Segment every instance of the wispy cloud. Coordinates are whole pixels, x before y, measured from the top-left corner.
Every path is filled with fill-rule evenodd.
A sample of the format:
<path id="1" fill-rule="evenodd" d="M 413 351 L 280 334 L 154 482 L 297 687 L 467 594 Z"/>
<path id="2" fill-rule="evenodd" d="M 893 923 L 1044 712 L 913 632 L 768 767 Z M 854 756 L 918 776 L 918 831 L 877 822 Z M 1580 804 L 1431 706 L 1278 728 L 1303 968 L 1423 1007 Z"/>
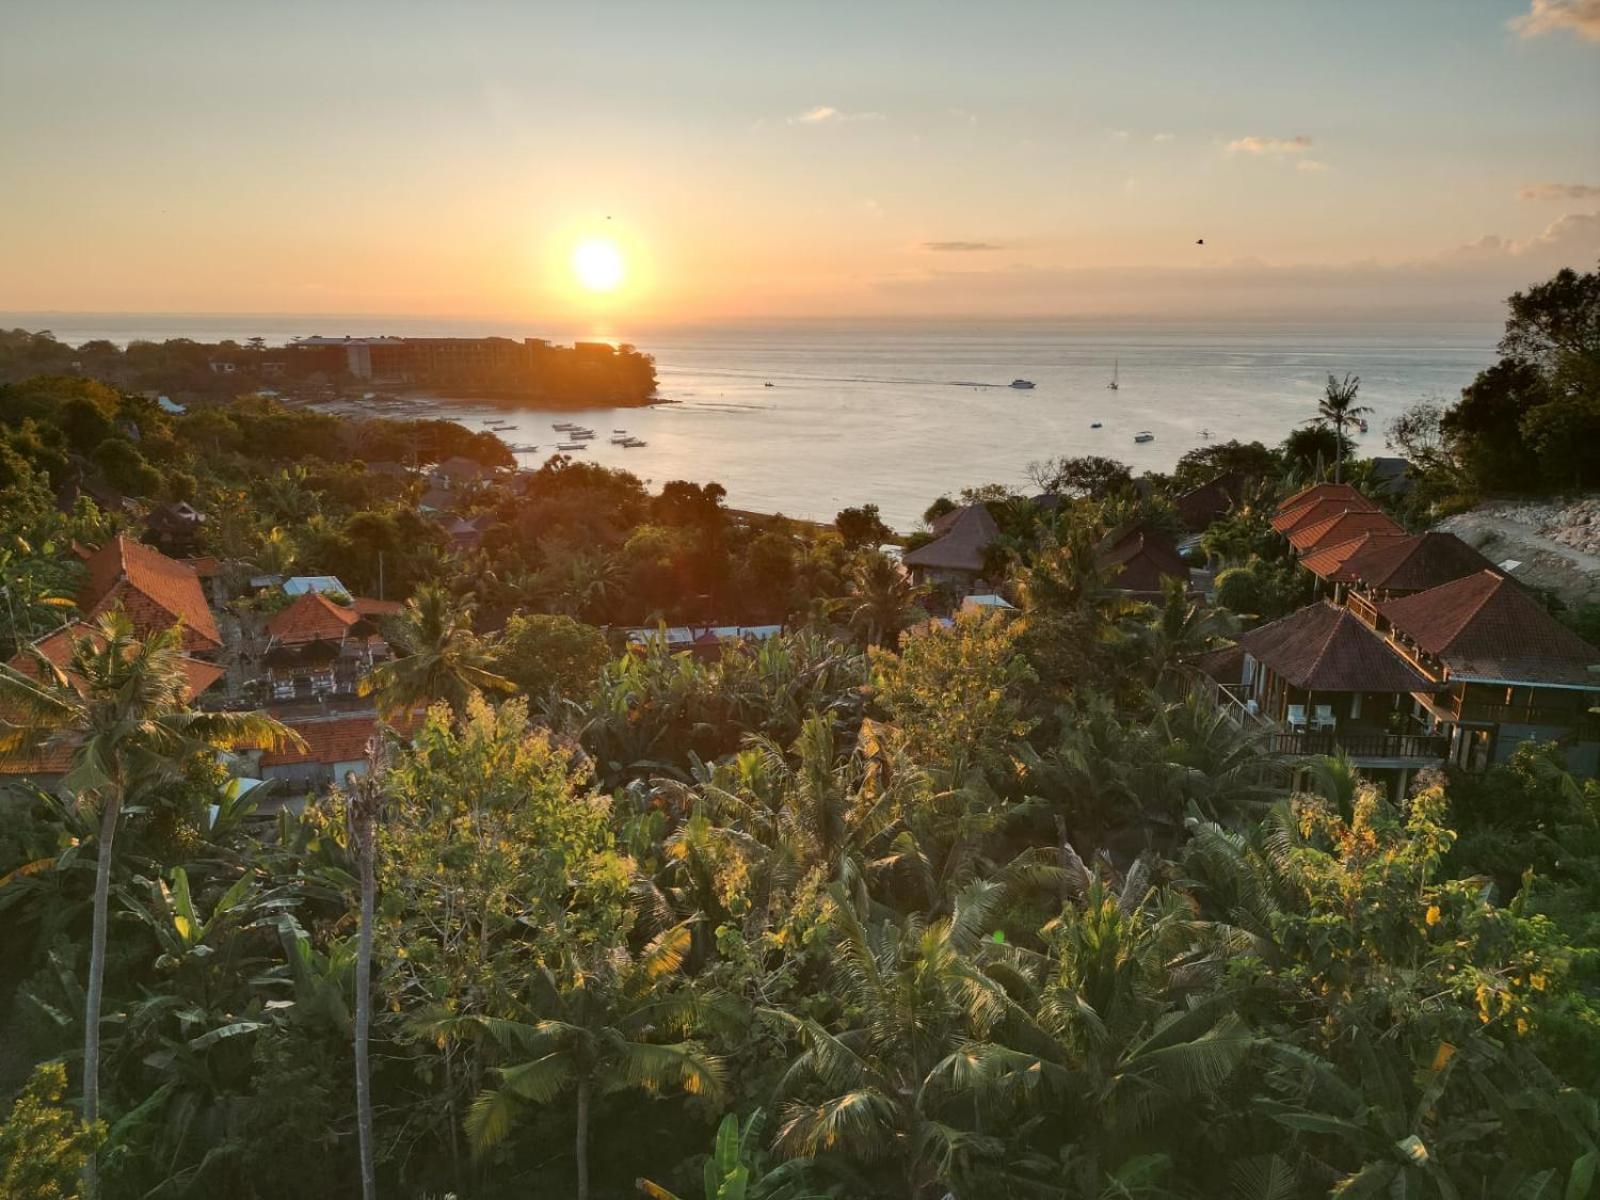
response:
<path id="1" fill-rule="evenodd" d="M 830 105 L 819 105 L 789 119 L 791 124 L 817 124 L 883 120 L 883 114 L 876 112 L 846 112 Z"/>
<path id="2" fill-rule="evenodd" d="M 1296 162 L 1296 171 L 1311 173 L 1322 173 L 1330 169 L 1326 163 L 1317 160 L 1305 159 Z"/>
<path id="3" fill-rule="evenodd" d="M 952 241 L 930 241 L 922 243 L 922 248 L 927 251 L 942 252 L 987 252 L 1000 250 L 1004 248 L 997 244 L 980 241 L 950 240 Z"/>
<path id="4" fill-rule="evenodd" d="M 1519 199 L 1527 201 L 1540 201 L 1554 199 L 1586 199 L 1600 196 L 1600 187 L 1580 184 L 1548 183 L 1526 184 L 1518 190 Z"/>
<path id="5" fill-rule="evenodd" d="M 1111 140 L 1118 142 L 1126 142 L 1130 140 L 1131 136 L 1130 132 L 1126 130 L 1116 130 L 1111 132 L 1110 136 Z"/>
<path id="6" fill-rule="evenodd" d="M 1585 40 L 1600 42 L 1600 0 L 1531 0 L 1530 11 L 1509 21 L 1510 28 L 1523 38 L 1537 37 L 1549 33 L 1568 31 Z"/>
<path id="7" fill-rule="evenodd" d="M 1152 141 L 1156 143 L 1169 143 L 1175 140 L 1175 135 L 1168 132 L 1160 132 L 1153 135 Z"/>
<path id="8" fill-rule="evenodd" d="M 1302 153 L 1311 147 L 1313 139 L 1303 134 L 1288 138 L 1261 137 L 1253 135 L 1239 138 L 1227 144 L 1226 151 L 1230 154 L 1240 153 L 1258 156 L 1271 156 Z"/>

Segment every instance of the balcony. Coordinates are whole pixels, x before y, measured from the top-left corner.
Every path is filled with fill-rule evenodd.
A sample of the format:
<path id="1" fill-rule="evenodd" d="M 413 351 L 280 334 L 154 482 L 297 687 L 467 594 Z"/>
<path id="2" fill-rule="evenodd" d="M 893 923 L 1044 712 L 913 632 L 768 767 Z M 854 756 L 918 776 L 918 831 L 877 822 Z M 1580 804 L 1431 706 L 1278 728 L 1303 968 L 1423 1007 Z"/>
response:
<path id="1" fill-rule="evenodd" d="M 1441 763 L 1449 753 L 1450 737 L 1446 735 L 1401 734 L 1367 731 L 1312 730 L 1297 732 L 1280 729 L 1268 734 L 1265 739 L 1268 752 L 1289 757 L 1306 757 L 1344 753 L 1361 764 L 1378 760 L 1424 764 Z"/>
<path id="2" fill-rule="evenodd" d="M 1463 703 L 1459 699 L 1455 706 L 1456 720 L 1472 723 L 1501 723 L 1521 725 L 1550 726 L 1566 729 L 1582 728 L 1591 733 L 1600 722 L 1582 707 L 1530 704 L 1498 704 L 1469 700 Z"/>

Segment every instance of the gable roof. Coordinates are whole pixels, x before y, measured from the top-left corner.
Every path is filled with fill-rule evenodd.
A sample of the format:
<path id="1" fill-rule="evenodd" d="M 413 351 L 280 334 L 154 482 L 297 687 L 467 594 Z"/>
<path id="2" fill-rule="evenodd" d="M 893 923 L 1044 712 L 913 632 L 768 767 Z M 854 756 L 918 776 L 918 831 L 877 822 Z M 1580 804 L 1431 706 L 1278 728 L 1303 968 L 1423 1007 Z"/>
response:
<path id="1" fill-rule="evenodd" d="M 943 536 L 903 556 L 902 562 L 909 567 L 959 570 L 976 572 L 983 570 L 987 548 L 999 537 L 999 528 L 984 505 L 975 503 L 949 515 Z"/>
<path id="2" fill-rule="evenodd" d="M 1319 483 L 1305 487 L 1279 503 L 1277 510 L 1278 514 L 1285 514 L 1314 501 L 1324 499 L 1366 499 L 1359 491 L 1351 485 L 1340 483 Z"/>
<path id="3" fill-rule="evenodd" d="M 1348 511 L 1376 511 L 1378 507 L 1364 497 L 1357 494 L 1349 497 L 1339 496 L 1318 497 L 1296 507 L 1279 513 L 1271 519 L 1270 524 L 1277 532 L 1288 535 L 1298 528 L 1324 520 L 1329 516 Z"/>
<path id="4" fill-rule="evenodd" d="M 1323 580 L 1334 583 L 1355 581 L 1356 577 L 1350 570 L 1350 562 L 1370 548 L 1405 540 L 1407 535 L 1378 532 L 1364 532 L 1340 542 L 1327 541 L 1307 552 L 1300 561 L 1302 565 Z"/>
<path id="5" fill-rule="evenodd" d="M 1406 662 L 1378 635 L 1348 610 L 1324 600 L 1240 636 L 1239 643 L 1248 653 L 1294 687 L 1314 691 L 1345 692 L 1393 692 L 1436 691 L 1439 687 Z"/>
<path id="6" fill-rule="evenodd" d="M 216 650 L 222 646 L 220 634 L 194 569 L 159 552 L 154 548 L 119 534 L 87 558 L 88 578 L 78 598 L 79 609 L 93 617 L 121 605 L 141 637 L 181 621 L 184 625 L 183 646 L 185 650 Z"/>
<path id="7" fill-rule="evenodd" d="M 76 746 L 68 740 L 54 737 L 30 752 L 0 757 L 0 775 L 60 774 L 69 770 Z M 99 647 L 103 642 L 93 627 L 81 620 L 60 628 L 34 642 L 32 648 L 57 668 L 64 668 L 70 662 L 74 638 L 91 637 Z M 185 678 L 184 701 L 189 701 L 209 688 L 226 674 L 224 667 L 184 655 L 179 659 Z M 40 679 L 45 674 L 28 651 L 20 651 L 7 663 L 10 668 L 32 679 Z M 66 677 L 75 689 L 82 690 L 82 679 L 69 672 Z"/>
<path id="8" fill-rule="evenodd" d="M 378 728 L 377 713 L 369 711 L 330 717 L 320 716 L 300 721 L 285 722 L 305 743 L 304 749 L 286 745 L 261 751 L 260 767 L 308 764 L 332 765 L 344 762 L 353 762 L 364 758 L 367 744 Z M 412 732 L 421 724 L 421 714 L 398 714 L 389 724 L 403 735 Z"/>
<path id="9" fill-rule="evenodd" d="M 1195 533 L 1203 531 L 1233 508 L 1243 493 L 1244 479 L 1238 472 L 1227 472 L 1180 495 L 1173 503 L 1177 513 L 1187 528 Z"/>
<path id="10" fill-rule="evenodd" d="M 1600 677 L 1589 669 L 1600 664 L 1600 651 L 1556 620 L 1517 583 L 1491 567 L 1433 588 L 1379 604 L 1378 610 L 1394 629 L 1449 667 L 1450 675 L 1470 680 L 1497 681 L 1600 689 Z"/>
<path id="11" fill-rule="evenodd" d="M 1348 566 L 1355 579 L 1365 586 L 1393 591 L 1421 591 L 1471 575 L 1493 566 L 1489 560 L 1453 533 L 1427 532 L 1396 540 L 1390 540 L 1364 549 L 1349 561 Z"/>
<path id="12" fill-rule="evenodd" d="M 1099 556 L 1101 566 L 1116 570 L 1110 586 L 1123 591 L 1147 593 L 1160 593 L 1163 578 L 1173 577 L 1189 581 L 1189 568 L 1171 539 L 1157 531 L 1141 526 L 1134 528 L 1101 549 Z"/>
<path id="13" fill-rule="evenodd" d="M 297 644 L 323 639 L 336 642 L 342 639 L 348 630 L 361 616 L 356 610 L 337 605 L 320 592 L 309 591 L 302 594 L 291 604 L 268 619 L 265 626 L 266 630 L 273 639 L 283 644 Z"/>
<path id="14" fill-rule="evenodd" d="M 1404 530 L 1382 512 L 1366 510 L 1349 510 L 1336 514 L 1332 514 L 1319 521 L 1299 526 L 1287 536 L 1291 545 L 1302 552 L 1325 545 L 1337 544 L 1361 533 L 1384 533 L 1403 534 Z"/>

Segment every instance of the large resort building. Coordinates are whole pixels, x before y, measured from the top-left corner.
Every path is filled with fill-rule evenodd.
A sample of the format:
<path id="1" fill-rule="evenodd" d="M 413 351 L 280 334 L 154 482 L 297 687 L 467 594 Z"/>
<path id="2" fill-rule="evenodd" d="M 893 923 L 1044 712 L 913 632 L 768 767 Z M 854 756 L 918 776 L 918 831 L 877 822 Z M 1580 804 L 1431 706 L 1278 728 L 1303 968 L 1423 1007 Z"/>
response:
<path id="1" fill-rule="evenodd" d="M 1271 749 L 1294 757 L 1343 751 L 1367 772 L 1385 776 L 1402 792 L 1414 770 L 1448 764 L 1475 771 L 1506 760 L 1524 740 L 1554 742 L 1576 776 L 1600 776 L 1600 651 L 1556 620 L 1524 587 L 1457 537 L 1443 533 L 1405 534 L 1352 487 L 1320 484 L 1283 502 L 1271 524 L 1290 541 L 1329 598 L 1242 635 L 1236 646 L 1208 655 L 1201 663 L 1223 708 L 1240 724 L 1261 731 Z"/>

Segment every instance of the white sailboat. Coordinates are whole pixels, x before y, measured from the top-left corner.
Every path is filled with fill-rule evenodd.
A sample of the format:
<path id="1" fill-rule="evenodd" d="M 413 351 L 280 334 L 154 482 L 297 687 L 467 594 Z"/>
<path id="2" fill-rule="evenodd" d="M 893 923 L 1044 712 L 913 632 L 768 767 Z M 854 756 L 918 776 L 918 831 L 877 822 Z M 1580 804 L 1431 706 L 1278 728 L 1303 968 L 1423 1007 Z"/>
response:
<path id="1" fill-rule="evenodd" d="M 1114 364 L 1113 377 L 1107 384 L 1108 389 L 1114 391 L 1119 390 L 1119 360 L 1114 359 Z"/>

